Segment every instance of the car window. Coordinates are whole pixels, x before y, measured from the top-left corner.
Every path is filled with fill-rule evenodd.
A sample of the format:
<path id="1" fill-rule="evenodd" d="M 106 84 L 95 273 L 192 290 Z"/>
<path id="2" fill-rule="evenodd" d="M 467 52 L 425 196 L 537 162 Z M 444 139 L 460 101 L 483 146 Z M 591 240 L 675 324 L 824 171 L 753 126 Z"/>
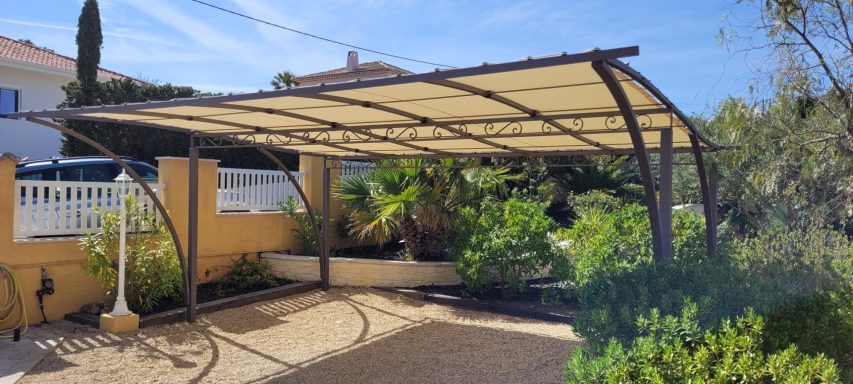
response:
<path id="1" fill-rule="evenodd" d="M 144 164 L 134 163 L 129 164 L 132 169 L 138 173 L 141 178 L 147 182 L 154 182 L 158 181 L 158 174 L 156 168 L 151 167 Z"/>
<path id="2" fill-rule="evenodd" d="M 55 169 L 49 169 L 47 170 L 41 170 L 37 171 L 23 172 L 16 174 L 16 180 L 26 180 L 49 181 L 57 181 L 59 171 Z"/>
<path id="3" fill-rule="evenodd" d="M 114 172 L 109 165 L 103 164 L 105 165 L 77 165 L 68 167 L 62 170 L 60 176 L 62 181 L 96 182 L 112 182 L 115 177 Z"/>

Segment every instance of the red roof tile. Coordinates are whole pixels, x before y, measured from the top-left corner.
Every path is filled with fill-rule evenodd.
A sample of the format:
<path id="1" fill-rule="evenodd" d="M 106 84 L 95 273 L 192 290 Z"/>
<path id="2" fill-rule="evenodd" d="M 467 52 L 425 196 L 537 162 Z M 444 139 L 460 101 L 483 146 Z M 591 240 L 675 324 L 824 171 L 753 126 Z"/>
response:
<path id="1" fill-rule="evenodd" d="M 5 59 L 19 62 L 39 65 L 53 68 L 61 70 L 76 71 L 76 60 L 72 58 L 59 54 L 47 49 L 14 40 L 4 36 L 0 36 L 0 59 Z M 98 72 L 99 77 L 114 79 L 121 79 L 130 77 L 119 73 L 101 68 Z"/>

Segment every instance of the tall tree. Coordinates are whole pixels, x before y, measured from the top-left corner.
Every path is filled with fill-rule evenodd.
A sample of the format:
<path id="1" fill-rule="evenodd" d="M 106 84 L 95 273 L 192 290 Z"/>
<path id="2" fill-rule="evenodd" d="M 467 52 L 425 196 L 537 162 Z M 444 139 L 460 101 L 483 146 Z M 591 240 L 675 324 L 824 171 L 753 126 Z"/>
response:
<path id="1" fill-rule="evenodd" d="M 84 4 L 78 20 L 78 32 L 76 36 L 76 41 L 78 48 L 78 52 L 76 65 L 77 79 L 81 88 L 81 105 L 94 105 L 97 99 L 98 83 L 97 74 L 100 61 L 100 52 L 103 42 L 98 5 L 97 0 L 86 0 Z"/>
<path id="2" fill-rule="evenodd" d="M 295 80 L 296 76 L 295 74 L 289 71 L 284 71 L 276 74 L 270 83 L 276 90 L 284 88 L 288 88 L 299 85 L 299 82 Z"/>

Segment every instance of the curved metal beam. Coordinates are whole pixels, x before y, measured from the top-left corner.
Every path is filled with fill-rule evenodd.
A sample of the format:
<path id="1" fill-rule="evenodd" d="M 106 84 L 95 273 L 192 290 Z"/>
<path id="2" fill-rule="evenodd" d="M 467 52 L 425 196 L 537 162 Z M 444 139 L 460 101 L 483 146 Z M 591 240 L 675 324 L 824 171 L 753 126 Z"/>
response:
<path id="1" fill-rule="evenodd" d="M 326 246 L 322 240 L 321 228 L 317 222 L 314 212 L 306 194 L 293 175 L 285 165 L 269 151 L 263 148 L 257 148 L 260 153 L 261 153 L 271 160 L 280 170 L 284 172 L 302 199 L 311 222 L 314 235 L 319 251 Z M 328 275 L 324 276 L 321 272 L 322 285 L 324 290 L 328 290 Z M 328 225 L 328 223 L 323 224 Z"/>
<path id="2" fill-rule="evenodd" d="M 713 258 L 716 254 L 716 223 L 713 204 L 710 193 L 709 182 L 699 140 L 695 135 L 690 135 L 692 149 L 697 169 L 702 196 L 703 207 L 704 211 L 706 230 L 706 246 L 709 258 Z"/>
<path id="3" fill-rule="evenodd" d="M 182 277 L 185 293 L 185 303 L 189 304 L 189 298 L 187 292 L 189 292 L 189 281 L 182 247 L 174 225 L 167 211 L 157 196 L 144 180 L 140 177 L 136 171 L 117 155 L 102 145 L 82 134 L 61 125 L 34 118 L 27 118 L 27 121 L 57 130 L 69 136 L 71 136 L 89 145 L 113 160 L 140 186 L 151 199 L 168 229 L 175 245 L 177 255 L 182 272 Z"/>
<path id="4" fill-rule="evenodd" d="M 654 256 L 655 261 L 661 261 L 665 259 L 663 249 L 660 218 L 653 177 L 651 171 L 649 157 L 639 125 L 630 102 L 621 84 L 610 66 L 602 61 L 592 62 L 592 67 L 602 79 L 613 97 L 625 121 L 633 146 L 640 170 L 644 191 L 644 198 L 650 218 Z"/>
<path id="5" fill-rule="evenodd" d="M 705 143 L 714 150 L 719 150 L 723 148 L 704 137 L 695 127 L 690 119 L 679 109 L 648 79 L 625 63 L 617 59 L 607 59 L 606 62 L 611 66 L 617 69 L 644 87 L 667 107 L 672 109 L 675 114 L 699 140 Z"/>
<path id="6" fill-rule="evenodd" d="M 428 83 L 444 87 L 462 91 L 481 96 L 513 108 L 534 118 L 541 113 L 533 109 L 525 106 L 508 98 L 496 93 L 465 84 L 450 80 L 437 80 Z M 612 151 L 612 148 L 589 139 L 582 135 L 573 133 L 573 131 L 556 121 L 551 119 L 546 119 L 541 120 L 551 125 L 564 132 L 568 133 L 573 137 L 585 143 L 602 149 L 606 151 Z"/>

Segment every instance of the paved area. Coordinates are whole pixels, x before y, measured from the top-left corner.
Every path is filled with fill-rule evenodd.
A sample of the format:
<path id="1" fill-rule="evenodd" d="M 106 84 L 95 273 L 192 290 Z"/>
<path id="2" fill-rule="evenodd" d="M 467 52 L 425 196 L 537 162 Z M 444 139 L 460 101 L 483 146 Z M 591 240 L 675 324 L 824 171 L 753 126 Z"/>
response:
<path id="1" fill-rule="evenodd" d="M 65 341 L 22 379 L 23 383 L 79 382 L 113 382 L 309 383 L 563 383 L 562 369 L 571 352 L 580 342 L 569 326 L 487 313 L 470 311 L 412 300 L 399 295 L 366 288 L 338 288 L 327 292 L 317 291 L 203 315 L 193 325 L 184 323 L 147 328 L 131 334 L 115 335 L 65 322 L 52 325 L 54 331 L 65 337 Z"/>
<path id="2" fill-rule="evenodd" d="M 48 326 L 36 326 L 28 328 L 30 329 L 22 336 L 20 341 L 15 342 L 11 339 L 0 339 L 0 384 L 9 384 L 16 383 L 21 377 L 61 343 L 62 339 L 56 334 L 51 331 Z"/>

